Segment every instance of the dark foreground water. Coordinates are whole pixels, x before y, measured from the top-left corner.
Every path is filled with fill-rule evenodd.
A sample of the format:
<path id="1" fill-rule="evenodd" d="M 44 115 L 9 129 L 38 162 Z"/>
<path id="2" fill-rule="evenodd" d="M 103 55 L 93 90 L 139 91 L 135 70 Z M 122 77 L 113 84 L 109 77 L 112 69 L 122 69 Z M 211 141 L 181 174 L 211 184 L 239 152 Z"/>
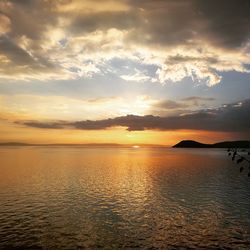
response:
<path id="1" fill-rule="evenodd" d="M 0 249 L 79 249 L 83 248 L 92 249 L 102 248 L 113 249 L 125 248 L 164 249 L 250 249 L 250 179 L 245 172 L 240 174 L 236 165 L 232 163 L 224 150 L 193 149 L 106 148 L 32 147 L 0 147 Z"/>

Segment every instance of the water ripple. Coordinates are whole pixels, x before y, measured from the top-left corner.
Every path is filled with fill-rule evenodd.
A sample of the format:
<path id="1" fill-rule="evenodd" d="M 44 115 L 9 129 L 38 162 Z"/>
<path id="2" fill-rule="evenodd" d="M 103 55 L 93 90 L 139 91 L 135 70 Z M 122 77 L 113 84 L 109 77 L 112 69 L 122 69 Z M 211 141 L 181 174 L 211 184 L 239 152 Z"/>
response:
<path id="1" fill-rule="evenodd" d="M 39 147 L 29 148 L 21 147 L 17 149 L 0 148 L 1 165 L 0 188 L 0 249 L 117 249 L 121 248 L 168 249 L 250 249 L 250 186 L 248 177 L 239 173 L 223 151 L 207 150 L 198 150 L 144 149 L 137 150 L 125 148 L 110 149 L 102 148 L 54 148 L 48 149 Z"/>

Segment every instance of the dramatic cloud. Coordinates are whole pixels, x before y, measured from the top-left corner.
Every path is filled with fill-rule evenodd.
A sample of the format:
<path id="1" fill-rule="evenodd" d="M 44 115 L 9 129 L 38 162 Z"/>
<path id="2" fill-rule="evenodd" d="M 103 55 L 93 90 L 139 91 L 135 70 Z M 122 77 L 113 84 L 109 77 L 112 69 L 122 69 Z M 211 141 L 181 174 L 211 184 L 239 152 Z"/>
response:
<path id="1" fill-rule="evenodd" d="M 248 0 L 221 0 L 217 2 L 209 1 L 203 1 L 195 0 L 195 7 L 198 12 L 199 11 L 200 16 L 206 21 L 206 28 L 203 32 L 206 39 L 217 45 L 230 48 L 235 48 L 243 46 L 249 41 L 250 31 L 249 27 L 250 25 L 250 19 L 249 15 L 250 3 Z"/>
<path id="2" fill-rule="evenodd" d="M 208 41 L 210 44 L 232 48 L 239 47 L 248 42 L 250 32 L 249 28 L 250 24 L 249 10 L 250 4 L 248 0 L 220 0 L 219 2 L 211 1 L 189 0 L 190 1 L 182 0 L 177 1 L 171 0 L 164 1 L 160 0 L 146 0 L 142 1 L 136 0 L 130 0 L 130 5 L 141 10 L 141 15 L 146 22 L 144 22 L 144 26 L 140 27 L 143 33 L 147 34 L 146 38 L 149 43 L 173 44 L 174 45 L 182 43 L 195 43 L 195 41 L 200 39 Z"/>
<path id="3" fill-rule="evenodd" d="M 52 123 L 40 123 L 34 122 L 30 121 L 32 122 L 26 122 L 24 123 L 26 126 L 38 128 L 49 129 L 59 129 L 64 127 L 59 123 L 58 122 Z"/>
<path id="4" fill-rule="evenodd" d="M 250 112 L 250 99 L 244 101 L 236 103 L 225 105 L 223 107 L 216 109 L 211 109 L 203 110 L 183 115 L 166 117 L 162 117 L 150 115 L 142 116 L 130 115 L 107 119 L 99 120 L 88 120 L 72 122 L 59 121 L 50 123 L 51 122 L 27 121 L 22 122 L 20 121 L 16 123 L 31 127 L 40 128 L 60 129 L 65 128 L 69 129 L 98 130 L 119 126 L 126 127 L 130 131 L 153 130 L 177 130 L 184 129 L 197 130 L 218 131 L 229 132 L 250 133 L 250 120 L 248 119 Z"/>
<path id="5" fill-rule="evenodd" d="M 177 82 L 189 76 L 195 81 L 204 83 L 210 86 L 220 83 L 222 77 L 221 72 L 233 71 L 250 73 L 247 66 L 250 62 L 250 31 L 249 0 L 223 0 L 217 1 L 181 0 L 177 1 L 169 0 L 146 0 L 142 1 L 132 0 L 107 1 L 87 0 L 36 0 L 32 1 L 2 0 L 0 4 L 0 78 L 29 80 L 68 79 L 89 78 L 98 75 L 107 75 L 111 72 L 117 75 L 126 81 L 145 82 L 159 82 L 164 84 L 170 81 Z M 140 65 L 140 69 L 129 68 L 131 72 L 123 72 L 112 64 L 112 59 L 124 59 L 130 65 L 135 62 Z M 152 65 L 157 69 L 152 72 L 146 66 Z"/>

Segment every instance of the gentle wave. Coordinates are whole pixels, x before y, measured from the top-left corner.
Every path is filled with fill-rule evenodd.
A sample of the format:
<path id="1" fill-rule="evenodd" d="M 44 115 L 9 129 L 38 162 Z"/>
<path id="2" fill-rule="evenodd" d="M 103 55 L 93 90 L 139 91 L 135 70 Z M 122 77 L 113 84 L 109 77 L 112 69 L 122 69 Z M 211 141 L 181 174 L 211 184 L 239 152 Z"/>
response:
<path id="1" fill-rule="evenodd" d="M 240 173 L 235 164 L 231 162 L 224 150 L 204 149 L 198 150 L 143 148 L 137 149 L 131 148 L 73 148 L 19 147 L 15 149 L 2 147 L 0 151 L 1 170 L 0 179 L 0 249 L 79 249 L 84 248 L 95 249 L 99 248 L 112 249 L 122 248 L 165 249 L 250 249 L 250 182 L 246 173 Z"/>

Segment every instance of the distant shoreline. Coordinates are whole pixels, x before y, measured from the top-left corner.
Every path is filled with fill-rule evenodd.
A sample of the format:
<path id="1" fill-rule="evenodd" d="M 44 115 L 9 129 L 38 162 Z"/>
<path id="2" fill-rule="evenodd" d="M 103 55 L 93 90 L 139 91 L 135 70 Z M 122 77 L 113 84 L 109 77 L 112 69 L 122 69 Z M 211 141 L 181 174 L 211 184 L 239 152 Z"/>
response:
<path id="1" fill-rule="evenodd" d="M 206 144 L 191 140 L 184 140 L 180 142 L 173 146 L 173 148 L 250 148 L 250 141 L 245 140 L 237 141 L 228 141 L 220 142 L 212 144 Z"/>
<path id="2" fill-rule="evenodd" d="M 57 143 L 48 144 L 34 143 L 36 144 L 31 143 L 13 142 L 2 142 L 4 143 L 0 143 L 0 147 L 3 146 L 9 146 L 13 147 L 24 146 L 30 147 L 31 146 L 58 147 L 107 147 L 128 148 L 126 147 L 138 148 L 142 147 L 147 148 L 145 147 L 162 148 L 171 148 L 171 146 L 154 144 L 126 144 L 106 143 L 93 143 L 83 144 Z"/>
<path id="3" fill-rule="evenodd" d="M 4 142 L 0 143 L 0 147 L 3 146 L 17 147 L 24 146 L 30 147 L 31 146 L 52 147 L 102 147 L 106 148 L 110 147 L 123 148 L 141 148 L 139 147 L 146 148 L 250 148 L 250 141 L 245 140 L 235 141 L 229 141 L 219 142 L 212 144 L 206 144 L 191 140 L 183 140 L 173 146 L 154 144 L 127 144 L 105 143 L 92 143 L 80 144 L 74 143 L 76 144 L 64 143 L 53 143 L 49 144 L 33 143 L 11 142 Z"/>

